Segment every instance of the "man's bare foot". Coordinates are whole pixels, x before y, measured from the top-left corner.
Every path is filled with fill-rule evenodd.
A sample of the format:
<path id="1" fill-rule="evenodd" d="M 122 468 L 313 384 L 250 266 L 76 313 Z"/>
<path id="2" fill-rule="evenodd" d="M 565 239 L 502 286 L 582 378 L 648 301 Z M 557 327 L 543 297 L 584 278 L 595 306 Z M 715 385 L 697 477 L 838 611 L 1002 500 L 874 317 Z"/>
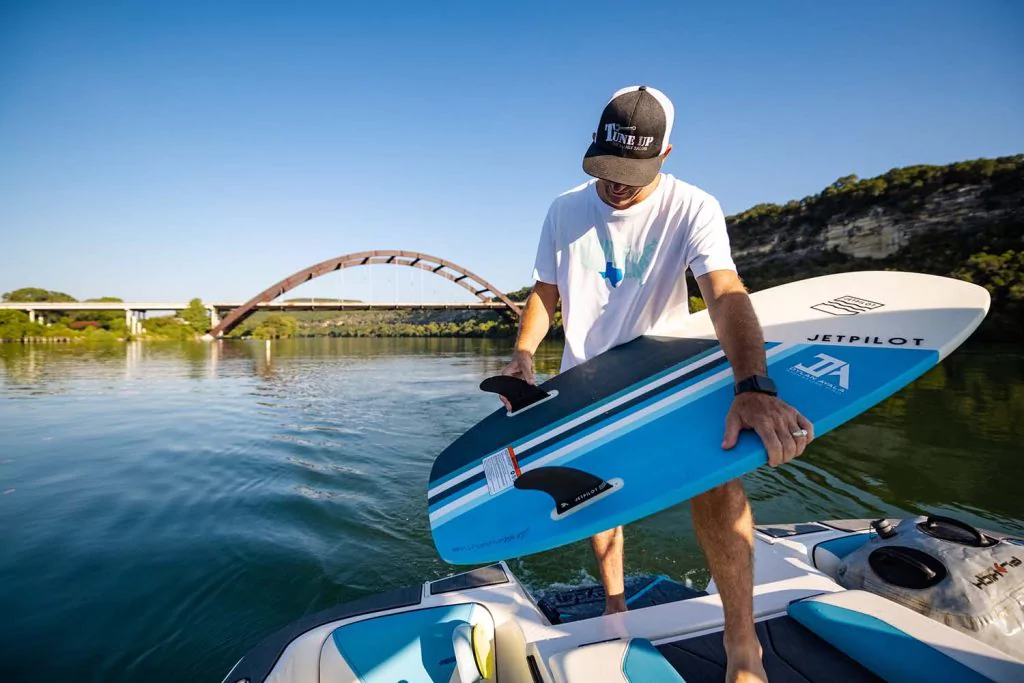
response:
<path id="1" fill-rule="evenodd" d="M 624 598 L 624 594 L 611 595 L 606 597 L 606 605 L 604 615 L 607 615 L 629 611 Z"/>
<path id="2" fill-rule="evenodd" d="M 727 661 L 726 683 L 767 683 L 768 679 L 762 660 L 762 649 L 756 639 L 750 644 L 743 644 L 730 647 L 726 645 Z"/>
<path id="3" fill-rule="evenodd" d="M 726 676 L 726 683 L 768 683 L 767 675 L 762 663 L 757 659 L 749 665 L 733 664 L 733 660 L 729 660 Z"/>

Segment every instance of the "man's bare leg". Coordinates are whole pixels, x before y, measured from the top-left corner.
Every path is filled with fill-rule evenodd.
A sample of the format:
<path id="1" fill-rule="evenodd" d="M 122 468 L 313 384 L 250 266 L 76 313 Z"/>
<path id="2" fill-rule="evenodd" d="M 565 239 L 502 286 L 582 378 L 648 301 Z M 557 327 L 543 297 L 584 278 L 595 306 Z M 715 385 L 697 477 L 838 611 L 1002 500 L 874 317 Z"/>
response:
<path id="1" fill-rule="evenodd" d="M 621 526 L 614 529 L 602 532 L 591 537 L 591 541 L 601 578 L 606 594 L 606 603 L 605 614 L 610 614 L 627 611 L 624 593 L 623 529 Z"/>
<path id="2" fill-rule="evenodd" d="M 726 683 L 751 683 L 768 681 L 761 659 L 762 651 L 755 631 L 753 615 L 753 522 L 752 513 L 740 480 L 736 479 L 706 492 L 692 499 L 691 506 L 696 532 L 721 598 L 724 612 L 724 640 L 728 661 Z"/>

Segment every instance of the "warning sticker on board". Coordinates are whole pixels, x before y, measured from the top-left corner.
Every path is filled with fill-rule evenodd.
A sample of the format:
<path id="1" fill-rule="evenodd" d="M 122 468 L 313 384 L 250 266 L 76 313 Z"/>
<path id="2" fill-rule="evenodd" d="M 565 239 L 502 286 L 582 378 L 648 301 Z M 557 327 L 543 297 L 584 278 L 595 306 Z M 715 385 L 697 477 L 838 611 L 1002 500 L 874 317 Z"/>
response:
<path id="1" fill-rule="evenodd" d="M 482 463 L 487 485 L 490 495 L 494 495 L 513 486 L 520 472 L 513 450 L 509 447 L 483 459 Z"/>

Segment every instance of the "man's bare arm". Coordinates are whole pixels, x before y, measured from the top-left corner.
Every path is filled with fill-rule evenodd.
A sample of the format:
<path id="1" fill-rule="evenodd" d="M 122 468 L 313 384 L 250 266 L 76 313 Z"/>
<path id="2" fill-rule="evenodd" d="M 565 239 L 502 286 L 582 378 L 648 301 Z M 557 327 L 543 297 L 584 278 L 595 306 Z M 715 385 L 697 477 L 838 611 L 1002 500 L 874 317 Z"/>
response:
<path id="1" fill-rule="evenodd" d="M 718 270 L 702 275 L 697 281 L 715 328 L 716 334 L 733 369 L 736 381 L 755 375 L 767 375 L 767 369 L 763 333 L 745 287 L 736 272 L 727 270 Z"/>
<path id="2" fill-rule="evenodd" d="M 754 374 L 767 375 L 767 369 L 763 333 L 745 288 L 735 271 L 719 270 L 700 276 L 697 281 L 706 302 L 717 336 L 732 367 L 736 382 Z M 776 466 L 799 456 L 814 436 L 812 424 L 798 412 L 779 398 L 759 393 L 744 393 L 735 397 L 726 419 L 726 428 L 722 446 L 729 450 L 736 444 L 741 429 L 753 429 L 760 437 L 768 453 L 770 465 Z M 798 436 L 799 430 L 806 430 L 807 436 Z"/>
<path id="3" fill-rule="evenodd" d="M 559 298 L 557 285 L 537 281 L 529 296 L 521 317 L 519 330 L 512 359 L 508 366 L 503 370 L 502 374 L 518 377 L 531 384 L 535 383 L 533 364 L 533 356 L 549 330 Z M 502 396 L 502 400 L 508 407 L 508 403 Z"/>
<path id="4" fill-rule="evenodd" d="M 558 285 L 541 282 L 536 282 L 533 289 L 528 297 L 521 319 L 520 328 L 515 347 L 516 352 L 524 352 L 533 355 L 548 332 L 559 298 Z"/>

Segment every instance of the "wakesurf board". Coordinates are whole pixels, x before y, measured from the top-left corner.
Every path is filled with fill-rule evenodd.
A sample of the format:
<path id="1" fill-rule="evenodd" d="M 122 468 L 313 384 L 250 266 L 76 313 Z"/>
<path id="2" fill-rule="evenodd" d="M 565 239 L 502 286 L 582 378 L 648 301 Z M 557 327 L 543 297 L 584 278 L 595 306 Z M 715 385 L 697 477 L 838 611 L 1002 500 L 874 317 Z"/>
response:
<path id="1" fill-rule="evenodd" d="M 507 377 L 486 379 L 480 387 L 510 397 L 514 410 L 501 408 L 470 429 L 438 456 L 432 468 L 428 489 L 429 522 L 440 557 L 453 564 L 483 563 L 544 551 L 653 514 L 766 464 L 767 455 L 757 435 L 746 430 L 733 450 L 721 449 L 725 418 L 733 398 L 733 375 L 706 310 L 688 318 L 681 338 L 642 337 L 601 354 L 535 387 Z M 978 326 L 989 309 L 989 294 L 982 287 L 949 278 L 901 272 L 856 272 L 812 278 L 753 293 L 751 299 L 764 331 L 769 370 L 782 398 L 813 422 L 817 437 L 862 413 L 916 379 L 960 345 Z"/>

